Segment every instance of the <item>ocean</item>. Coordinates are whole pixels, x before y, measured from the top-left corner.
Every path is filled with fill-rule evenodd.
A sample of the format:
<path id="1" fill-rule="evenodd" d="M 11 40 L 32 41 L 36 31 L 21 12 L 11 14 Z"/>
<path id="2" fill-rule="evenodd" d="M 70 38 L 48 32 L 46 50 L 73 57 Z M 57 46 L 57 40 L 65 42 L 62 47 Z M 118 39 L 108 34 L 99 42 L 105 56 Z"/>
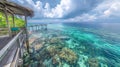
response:
<path id="1" fill-rule="evenodd" d="M 72 22 L 74 23 L 54 23 L 48 24 L 47 28 L 48 28 L 47 30 L 43 30 L 33 31 L 30 30 L 28 31 L 32 33 L 30 34 L 29 35 L 30 42 L 32 39 L 32 43 L 30 43 L 30 53 L 25 52 L 23 58 L 25 59 L 24 62 L 24 66 L 26 66 L 28 65 L 32 67 L 120 67 L 120 31 L 119 26 L 120 28 L 120 23 L 76 23 Z M 33 23 L 29 25 L 32 25 L 36 23 Z M 38 24 L 37 22 L 36 24 Z"/>

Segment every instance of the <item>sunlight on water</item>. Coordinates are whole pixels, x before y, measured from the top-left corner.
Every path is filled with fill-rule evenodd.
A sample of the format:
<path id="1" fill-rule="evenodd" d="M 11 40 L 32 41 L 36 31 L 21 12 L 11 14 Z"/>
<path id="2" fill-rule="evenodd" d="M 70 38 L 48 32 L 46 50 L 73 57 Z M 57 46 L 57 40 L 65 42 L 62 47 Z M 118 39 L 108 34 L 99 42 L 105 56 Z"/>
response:
<path id="1" fill-rule="evenodd" d="M 64 26 L 61 24 L 49 24 L 48 27 L 50 29 L 61 30 L 62 30 Z"/>

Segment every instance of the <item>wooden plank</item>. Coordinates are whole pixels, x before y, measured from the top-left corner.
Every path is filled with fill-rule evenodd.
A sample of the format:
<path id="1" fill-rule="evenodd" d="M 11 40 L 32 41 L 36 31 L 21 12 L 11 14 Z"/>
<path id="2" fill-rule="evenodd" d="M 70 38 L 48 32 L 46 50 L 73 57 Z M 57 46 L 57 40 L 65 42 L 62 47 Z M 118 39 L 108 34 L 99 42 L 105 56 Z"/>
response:
<path id="1" fill-rule="evenodd" d="M 17 67 L 18 62 L 19 58 L 20 47 L 19 49 L 18 47 L 16 54 L 15 58 L 14 58 L 13 62 L 12 62 L 10 67 Z"/>
<path id="2" fill-rule="evenodd" d="M 5 47 L 7 43 L 11 40 L 11 38 L 7 36 L 3 36 L 5 37 L 0 37 L 0 50 L 4 47 Z"/>
<path id="3" fill-rule="evenodd" d="M 8 59 L 4 59 L 9 61 L 6 62 L 8 63 L 4 62 L 4 67 L 11 67 L 11 65 L 14 59 L 15 54 L 16 56 L 17 47 L 14 47 L 11 51 L 10 49 L 11 53 L 7 56 L 9 56 Z M 17 45 L 16 43 L 15 45 Z"/>
<path id="4" fill-rule="evenodd" d="M 0 67 L 10 67 L 12 61 L 13 61 L 15 53 L 16 53 L 17 46 L 18 45 L 14 44 L 14 45 L 16 45 L 9 49 L 9 53 L 8 51 L 7 53 L 2 59 L 2 61 L 0 61 Z"/>

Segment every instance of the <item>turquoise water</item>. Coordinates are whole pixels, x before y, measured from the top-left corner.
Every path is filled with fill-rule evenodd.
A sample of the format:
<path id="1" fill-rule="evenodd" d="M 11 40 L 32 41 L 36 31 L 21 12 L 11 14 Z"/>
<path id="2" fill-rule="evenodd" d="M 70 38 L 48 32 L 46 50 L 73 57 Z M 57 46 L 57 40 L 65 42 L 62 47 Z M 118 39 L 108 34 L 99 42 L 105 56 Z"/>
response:
<path id="1" fill-rule="evenodd" d="M 26 66 L 28 65 L 32 67 L 120 67 L 120 37 L 119 33 L 112 32 L 102 29 L 91 28 L 83 27 L 72 26 L 64 24 L 50 24 L 48 25 L 48 29 L 47 31 L 43 31 L 41 30 L 36 32 L 32 32 L 32 34 L 30 34 L 30 39 L 35 38 L 35 40 L 30 46 L 30 54 L 29 54 L 25 52 L 24 55 L 25 60 L 24 61 L 24 66 Z"/>

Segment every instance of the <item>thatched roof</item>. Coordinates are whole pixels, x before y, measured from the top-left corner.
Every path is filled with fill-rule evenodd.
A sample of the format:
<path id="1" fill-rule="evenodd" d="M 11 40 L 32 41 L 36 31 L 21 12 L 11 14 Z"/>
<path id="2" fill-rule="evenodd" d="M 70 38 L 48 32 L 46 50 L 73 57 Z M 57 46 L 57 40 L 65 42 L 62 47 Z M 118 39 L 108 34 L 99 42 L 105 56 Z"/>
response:
<path id="1" fill-rule="evenodd" d="M 33 10 L 30 9 L 22 6 L 18 4 L 5 0 L 0 0 L 0 11 L 3 11 L 3 13 L 6 9 L 8 14 L 9 13 L 17 15 L 28 16 L 32 17 L 34 14 Z"/>

